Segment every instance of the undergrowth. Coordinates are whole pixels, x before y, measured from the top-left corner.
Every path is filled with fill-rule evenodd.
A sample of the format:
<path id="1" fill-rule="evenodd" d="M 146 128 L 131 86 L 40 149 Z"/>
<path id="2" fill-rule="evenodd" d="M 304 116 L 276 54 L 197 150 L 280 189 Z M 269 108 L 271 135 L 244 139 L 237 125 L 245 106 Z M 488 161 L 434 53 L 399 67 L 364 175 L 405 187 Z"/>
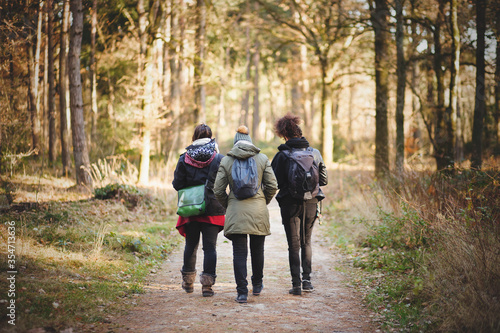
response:
<path id="1" fill-rule="evenodd" d="M 498 170 L 488 171 L 456 170 L 448 173 L 408 173 L 404 177 L 375 182 L 346 177 L 343 186 L 348 183 L 347 195 L 337 197 L 327 209 L 331 219 L 328 224 L 328 233 L 333 242 L 348 255 L 353 280 L 364 293 L 366 302 L 377 314 L 382 329 L 412 332 L 438 331 L 475 332 L 500 332 L 500 231 L 500 175 Z"/>
<path id="2" fill-rule="evenodd" d="M 16 279 L 16 332 L 23 332 L 33 328 L 43 328 L 47 331 L 59 331 L 70 327 L 78 331 L 89 326 L 110 322 L 112 316 L 133 302 L 134 295 L 144 292 L 144 285 L 149 276 L 157 271 L 158 266 L 179 242 L 180 238 L 175 230 L 175 217 L 166 210 L 166 205 L 143 191 L 131 186 L 111 186 L 95 190 L 95 198 L 77 201 L 43 202 L 23 211 L 10 210 L 0 216 L 0 231 L 2 247 L 6 244 L 7 222 L 14 222 L 16 231 L 16 268 L 18 272 Z M 0 266 L 2 273 L 0 284 L 7 281 L 3 273 L 7 271 L 6 249 L 2 248 Z M 2 326 L 6 325 L 6 306 L 1 306 L 0 311 Z"/>

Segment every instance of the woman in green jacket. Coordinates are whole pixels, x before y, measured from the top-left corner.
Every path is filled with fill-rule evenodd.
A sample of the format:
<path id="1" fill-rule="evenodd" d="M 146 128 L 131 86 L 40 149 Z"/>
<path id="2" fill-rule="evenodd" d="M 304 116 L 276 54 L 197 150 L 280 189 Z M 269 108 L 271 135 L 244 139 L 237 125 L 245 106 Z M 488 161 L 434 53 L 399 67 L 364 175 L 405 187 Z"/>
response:
<path id="1" fill-rule="evenodd" d="M 226 210 L 226 218 L 224 228 L 224 235 L 233 242 L 233 265 L 238 294 L 236 301 L 240 303 L 246 303 L 248 294 L 247 269 L 247 258 L 248 254 L 247 239 L 250 238 L 250 250 L 251 254 L 253 295 L 258 296 L 263 288 L 264 244 L 265 236 L 270 234 L 269 212 L 267 207 L 277 190 L 277 182 L 268 157 L 260 152 L 259 148 L 254 145 L 248 133 L 248 128 L 240 125 L 234 139 L 234 146 L 222 160 L 217 175 L 214 186 L 214 193 L 216 198 Z M 246 199 L 241 200 L 237 199 L 234 193 L 234 184 L 232 174 L 232 167 L 236 159 L 245 160 L 252 157 L 256 163 L 259 188 L 256 194 Z M 225 192 L 228 185 L 230 189 L 229 195 Z"/>

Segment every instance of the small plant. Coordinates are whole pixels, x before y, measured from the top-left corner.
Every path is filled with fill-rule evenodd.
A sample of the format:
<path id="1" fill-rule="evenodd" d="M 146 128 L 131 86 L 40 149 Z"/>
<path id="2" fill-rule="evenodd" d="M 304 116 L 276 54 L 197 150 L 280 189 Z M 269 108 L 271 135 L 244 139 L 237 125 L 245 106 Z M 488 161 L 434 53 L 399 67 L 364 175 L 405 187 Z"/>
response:
<path id="1" fill-rule="evenodd" d="M 151 198 L 142 192 L 137 188 L 133 186 L 129 185 L 118 184 L 109 184 L 103 187 L 94 189 L 94 195 L 96 199 L 106 200 L 107 199 L 116 199 L 120 200 L 124 203 L 127 208 L 132 209 L 139 205 L 139 203 L 151 201 Z"/>

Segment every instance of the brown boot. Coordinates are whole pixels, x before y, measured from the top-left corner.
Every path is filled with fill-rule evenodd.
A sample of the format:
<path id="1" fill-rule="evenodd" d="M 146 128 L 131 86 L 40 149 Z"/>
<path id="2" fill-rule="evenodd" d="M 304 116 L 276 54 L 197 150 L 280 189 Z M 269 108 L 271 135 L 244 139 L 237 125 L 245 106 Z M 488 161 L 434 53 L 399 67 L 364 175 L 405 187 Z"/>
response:
<path id="1" fill-rule="evenodd" d="M 200 275 L 200 282 L 202 285 L 202 293 L 203 297 L 210 297 L 214 295 L 214 291 L 212 289 L 212 285 L 215 284 L 215 276 L 214 276 L 210 274 L 203 273 L 201 274 Z"/>
<path id="2" fill-rule="evenodd" d="M 185 272 L 181 271 L 182 275 L 183 282 L 182 283 L 182 288 L 188 293 L 192 293 L 194 290 L 194 283 L 196 275 L 196 271 L 190 272 Z"/>

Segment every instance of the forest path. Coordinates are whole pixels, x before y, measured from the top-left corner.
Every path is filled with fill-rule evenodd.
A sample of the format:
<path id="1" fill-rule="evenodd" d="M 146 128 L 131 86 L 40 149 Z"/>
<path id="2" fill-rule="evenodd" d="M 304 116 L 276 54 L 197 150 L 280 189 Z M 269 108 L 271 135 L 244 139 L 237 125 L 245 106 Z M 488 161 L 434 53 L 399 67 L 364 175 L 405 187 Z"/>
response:
<path id="1" fill-rule="evenodd" d="M 266 238 L 265 250 L 264 289 L 260 296 L 251 296 L 251 285 L 247 304 L 239 304 L 235 302 L 236 292 L 232 264 L 232 245 L 220 232 L 217 247 L 218 257 L 217 280 L 214 286 L 215 296 L 202 298 L 199 277 L 195 284 L 195 293 L 187 294 L 181 287 L 181 277 L 180 270 L 182 266 L 183 244 L 175 250 L 146 287 L 146 293 L 137 297 L 136 304 L 128 313 L 121 317 L 115 317 L 107 328 L 107 332 L 292 332 L 377 332 L 375 325 L 370 322 L 370 313 L 362 305 L 359 294 L 345 285 L 343 275 L 334 268 L 339 264 L 340 255 L 329 248 L 327 243 L 321 236 L 321 226 L 316 225 L 313 235 L 313 271 L 311 279 L 316 291 L 298 296 L 288 295 L 291 284 L 289 269 L 286 238 L 281 222 L 279 207 L 274 199 L 269 206 L 272 234 Z M 197 272 L 201 273 L 202 255 L 200 243 L 197 260 Z M 251 275 L 251 265 L 248 261 L 249 279 Z"/>

